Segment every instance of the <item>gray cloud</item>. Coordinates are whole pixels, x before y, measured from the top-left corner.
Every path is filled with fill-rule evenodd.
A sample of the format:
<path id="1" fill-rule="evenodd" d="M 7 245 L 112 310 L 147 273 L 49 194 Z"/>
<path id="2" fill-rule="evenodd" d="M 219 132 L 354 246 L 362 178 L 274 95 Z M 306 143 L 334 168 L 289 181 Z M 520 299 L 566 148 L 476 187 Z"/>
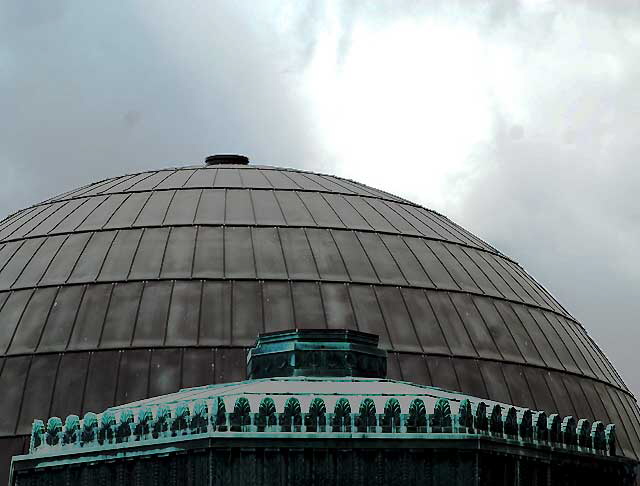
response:
<path id="1" fill-rule="evenodd" d="M 640 313 L 640 206 L 637 202 L 640 173 L 635 160 L 640 145 L 636 132 L 640 122 L 640 68 L 638 64 L 640 13 L 629 13 L 620 2 L 536 2 L 478 2 L 472 9 L 467 2 L 345 2 L 329 8 L 318 2 L 265 3 L 224 1 L 177 4 L 171 2 L 100 4 L 76 0 L 31 2 L 7 0 L 0 4 L 0 212 L 7 213 L 95 179 L 148 168 L 197 162 L 208 153 L 232 151 L 249 154 L 256 160 L 345 174 L 399 193 L 446 213 L 516 259 L 554 293 L 580 319 L 618 367 L 633 389 L 640 390 L 636 351 L 640 336 L 637 317 Z M 510 50 L 519 80 L 513 95 L 488 91 L 491 131 L 474 149 L 465 168 L 446 181 L 452 200 L 434 201 L 419 188 L 423 158 L 404 165 L 406 171 L 389 174 L 388 161 L 370 161 L 366 171 L 354 172 L 321 129 L 302 86 L 328 26 L 337 21 L 337 63 L 346 62 L 359 24 L 382 29 L 404 18 L 419 22 L 423 18 L 475 33 L 480 41 Z M 425 157 L 429 157 L 428 133 L 423 141 Z M 416 66 L 432 60 L 415 58 Z"/>
<path id="2" fill-rule="evenodd" d="M 50 2 L 36 3 L 13 0 L 0 4 L 0 42 L 0 147 L 0 163 L 5 175 L 0 183 L 0 206 L 6 213 L 90 180 L 146 168 L 199 162 L 206 154 L 231 151 L 247 153 L 259 160 L 288 160 L 297 165 L 322 165 L 318 154 L 323 153 L 317 145 L 296 91 L 295 55 L 289 55 L 277 33 L 259 24 L 249 6 L 238 10 L 232 2 L 210 2 L 177 8 L 173 2 L 154 2 L 153 8 L 138 3 L 96 4 L 71 0 L 51 6 Z"/>

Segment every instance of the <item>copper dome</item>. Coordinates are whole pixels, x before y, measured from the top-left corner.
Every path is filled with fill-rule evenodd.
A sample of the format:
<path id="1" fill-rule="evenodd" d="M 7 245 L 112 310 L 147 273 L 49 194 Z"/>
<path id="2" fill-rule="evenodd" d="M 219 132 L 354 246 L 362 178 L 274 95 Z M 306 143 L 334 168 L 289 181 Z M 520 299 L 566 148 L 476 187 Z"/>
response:
<path id="1" fill-rule="evenodd" d="M 389 351 L 388 377 L 432 385 L 520 406 L 617 423 L 621 452 L 636 458 L 640 448 L 640 416 L 636 402 L 614 368 L 580 324 L 548 292 L 511 259 L 440 214 L 390 194 L 346 179 L 297 170 L 247 165 L 243 162 L 153 171 L 107 179 L 67 193 L 18 212 L 0 222 L 0 438 L 0 481 L 7 476 L 10 455 L 24 451 L 33 418 L 102 410 L 106 407 L 175 391 L 183 387 L 245 379 L 247 351 L 259 333 L 292 328 L 351 328 L 380 335 L 380 346 Z"/>

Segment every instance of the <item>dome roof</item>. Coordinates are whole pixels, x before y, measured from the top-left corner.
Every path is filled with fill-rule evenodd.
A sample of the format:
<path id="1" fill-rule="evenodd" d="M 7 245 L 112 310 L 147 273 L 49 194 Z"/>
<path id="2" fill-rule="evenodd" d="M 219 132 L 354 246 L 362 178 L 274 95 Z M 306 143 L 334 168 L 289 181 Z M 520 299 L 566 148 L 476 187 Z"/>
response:
<path id="1" fill-rule="evenodd" d="M 246 353 L 259 333 L 292 328 L 346 328 L 375 333 L 389 354 L 388 377 L 441 387 L 500 402 L 616 423 L 622 452 L 635 458 L 640 449 L 640 416 L 636 402 L 609 361 L 577 321 L 518 264 L 444 216 L 377 189 L 336 177 L 289 169 L 246 165 L 242 162 L 152 171 L 108 179 L 77 189 L 18 212 L 0 222 L 0 391 L 0 451 L 21 452 L 33 418 L 83 413 L 195 386 L 245 379 Z M 7 459 L 1 459 L 0 469 L 7 470 Z"/>

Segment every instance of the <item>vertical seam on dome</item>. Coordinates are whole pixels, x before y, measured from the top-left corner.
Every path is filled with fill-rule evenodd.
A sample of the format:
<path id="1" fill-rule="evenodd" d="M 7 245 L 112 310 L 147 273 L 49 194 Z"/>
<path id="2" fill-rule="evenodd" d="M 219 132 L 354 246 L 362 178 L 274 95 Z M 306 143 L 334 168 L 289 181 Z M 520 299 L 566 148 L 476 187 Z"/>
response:
<path id="1" fill-rule="evenodd" d="M 477 246 L 485 249 L 487 245 L 483 242 L 476 241 L 470 234 L 462 229 L 457 225 L 453 223 L 450 219 L 438 214 L 439 213 L 432 212 L 425 208 L 422 208 L 429 213 L 429 217 L 431 218 L 431 215 L 434 215 L 432 220 L 437 224 L 443 228 L 445 228 L 444 223 L 448 224 L 447 225 L 446 230 L 451 234 L 455 236 L 462 241 L 472 245 L 473 246 Z"/>
<path id="2" fill-rule="evenodd" d="M 134 228 L 134 225 L 146 207 L 151 198 L 153 192 L 149 191 L 146 198 L 140 207 L 136 214 L 132 219 L 130 224 L 129 224 L 128 228 Z"/>
<path id="3" fill-rule="evenodd" d="M 343 282 L 336 285 L 342 285 L 346 294 L 346 298 L 348 301 L 349 308 L 351 311 L 352 321 L 354 326 L 356 330 L 359 330 L 359 325 L 358 325 L 356 313 L 353 304 L 349 287 L 350 284 L 347 282 Z M 328 319 L 327 321 L 327 328 L 328 326 Z"/>
<path id="4" fill-rule="evenodd" d="M 264 280 L 261 279 L 257 281 L 259 289 L 260 309 L 262 321 L 260 328 L 262 333 L 266 332 L 265 316 L 264 295 Z"/>
<path id="5" fill-rule="evenodd" d="M 431 277 L 424 266 L 411 247 L 407 243 L 402 235 L 395 235 L 401 243 L 409 252 L 414 258 L 422 270 L 434 289 L 437 289 L 438 287 L 435 282 Z"/>
<path id="6" fill-rule="evenodd" d="M 180 369 L 179 384 L 179 388 L 180 390 L 184 388 L 184 348 L 180 348 L 179 350 L 180 354 L 180 361 L 179 359 L 180 364 L 179 365 Z"/>
<path id="7" fill-rule="evenodd" d="M 449 302 L 457 317 L 461 323 L 463 329 L 464 329 L 467 336 L 475 353 L 476 357 L 480 356 L 480 355 L 466 325 L 464 320 L 463 320 L 457 307 L 453 301 L 449 292 L 444 292 L 445 295 Z"/>
<path id="8" fill-rule="evenodd" d="M 476 262 L 470 255 L 467 251 L 468 248 L 463 247 L 465 246 L 460 246 L 460 250 L 464 253 L 471 263 L 473 265 L 474 265 L 487 280 L 496 291 L 499 294 L 503 297 L 507 297 L 500 290 L 487 274 Z M 487 292 L 482 292 L 485 293 Z"/>
<path id="9" fill-rule="evenodd" d="M 148 356 L 147 361 L 147 373 L 146 388 L 144 396 L 148 397 L 150 396 L 151 382 L 152 366 L 153 358 L 153 354 L 156 349 L 152 348 L 148 348 L 147 351 Z"/>
<path id="10" fill-rule="evenodd" d="M 434 317 L 435 321 L 438 326 L 443 337 L 446 345 L 449 351 L 448 355 L 452 355 L 453 353 L 451 346 L 448 339 L 447 334 L 444 330 L 436 312 L 429 298 L 428 293 L 425 289 L 421 289 L 422 292 L 431 312 Z"/>
<path id="11" fill-rule="evenodd" d="M 386 201 L 383 199 L 378 199 L 379 202 L 390 211 L 398 216 L 402 220 L 411 227 L 419 234 L 425 236 L 423 232 L 418 229 L 415 225 L 404 216 L 395 208 L 390 204 L 390 201 Z M 394 205 L 399 203 L 393 202 Z"/>
<path id="12" fill-rule="evenodd" d="M 284 247 L 281 236 L 280 232 L 280 228 L 274 226 L 274 230 L 276 235 L 277 236 L 281 255 L 283 259 L 283 263 L 285 272 L 287 276 L 287 280 L 291 281 L 291 276 L 288 268 L 286 256 L 284 251 Z M 305 234 L 305 238 L 306 240 L 306 236 Z M 308 245 L 308 241 L 307 239 L 307 243 Z M 312 257 L 313 259 L 313 254 Z"/>
<path id="13" fill-rule="evenodd" d="M 428 357 L 426 353 L 423 353 L 421 356 L 424 368 L 425 368 L 428 379 L 431 386 L 435 386 L 433 384 L 433 378 L 431 374 L 431 371 L 428 364 Z"/>
<path id="14" fill-rule="evenodd" d="M 13 286 L 20 278 L 37 253 L 44 244 L 48 237 L 43 237 L 41 242 L 37 246 L 31 255 L 23 265 L 21 269 L 17 275 L 13 280 L 8 286 L 10 290 Z M 15 254 L 11 257 L 15 256 Z"/>
<path id="15" fill-rule="evenodd" d="M 487 294 L 473 277 L 469 271 L 467 270 L 466 266 L 462 264 L 458 258 L 449 250 L 448 245 L 442 244 L 444 249 L 453 259 L 461 268 L 465 274 L 469 276 L 470 280 L 472 281 L 475 286 L 482 294 L 487 295 Z"/>
<path id="16" fill-rule="evenodd" d="M 68 218 L 84 205 L 87 203 L 88 199 L 86 199 L 83 201 L 74 208 L 69 212 L 57 223 L 46 232 L 45 235 L 48 235 L 53 231 L 59 226 Z M 28 232 L 26 236 L 30 233 L 37 229 L 38 225 Z M 65 208 L 67 205 L 69 204 L 65 204 Z"/>
<path id="17" fill-rule="evenodd" d="M 389 342 L 391 347 L 395 352 L 395 346 L 393 342 L 385 316 L 379 301 L 379 298 L 375 289 L 372 285 L 368 285 L 372 292 L 375 298 L 379 313 L 382 319 Z"/>
<path id="18" fill-rule="evenodd" d="M 36 210 L 40 206 L 32 206 L 32 207 L 17 211 L 15 214 L 10 215 L 0 222 L 0 234 L 6 229 L 12 225 L 18 222 L 23 218 L 25 218 L 30 214 Z M 2 237 L 3 242 L 7 238 Z"/>
<path id="19" fill-rule="evenodd" d="M 525 277 L 518 271 L 517 266 L 509 264 L 512 262 L 503 261 L 505 260 L 501 258 L 501 263 L 504 268 L 510 270 L 522 280 L 541 300 L 541 302 L 546 303 L 549 308 L 553 309 L 557 309 L 553 299 L 551 299 L 546 295 L 542 293 L 537 289 L 535 285 L 532 285 L 531 280 Z M 534 298 L 532 294 L 532 298 Z"/>
<path id="20" fill-rule="evenodd" d="M 357 232 L 351 230 L 347 230 L 352 233 L 360 248 L 365 256 L 366 260 L 368 261 L 371 268 L 377 281 L 376 283 L 383 283 L 369 255 L 362 242 L 358 236 Z"/>
<path id="21" fill-rule="evenodd" d="M 334 230 L 330 229 L 325 229 L 329 235 L 336 249 L 337 253 L 340 257 L 340 261 L 341 261 L 349 282 L 353 282 L 353 279 L 346 263 L 346 260 L 341 250 L 339 245 L 338 245 L 334 235 Z M 320 273 L 318 273 L 320 281 L 322 277 Z M 311 250 L 313 255 L 313 247 L 310 245 Z M 349 231 L 348 229 L 344 231 Z M 317 271 L 319 272 L 319 267 Z"/>
<path id="22" fill-rule="evenodd" d="M 47 273 L 53 262 L 56 258 L 60 252 L 62 248 L 66 243 L 70 236 L 69 234 L 64 237 L 64 238 L 62 242 L 54 253 L 52 257 L 42 272 L 42 273 L 39 279 L 34 283 L 37 288 L 40 284 L 42 280 Z"/>
<path id="23" fill-rule="evenodd" d="M 74 332 L 77 321 L 78 315 L 88 287 L 88 284 L 84 284 L 83 287 L 81 296 L 79 300 L 77 308 L 75 310 L 73 322 L 68 336 L 66 344 L 65 344 L 63 352 L 67 350 L 68 348 Z"/>
<path id="24" fill-rule="evenodd" d="M 75 232 L 96 210 L 102 206 L 109 197 L 108 195 L 97 195 L 93 197 L 97 198 L 95 199 L 101 198 L 102 200 L 90 211 L 82 219 L 76 226 L 70 229 L 70 233 Z"/>
<path id="25" fill-rule="evenodd" d="M 102 189 L 98 192 L 93 193 L 96 195 L 108 195 L 107 191 L 111 189 L 124 182 L 129 181 L 139 174 L 130 174 L 123 176 L 104 180 L 105 184 L 99 184 L 86 191 L 78 196 L 83 196 L 89 193 L 93 190 Z"/>
<path id="26" fill-rule="evenodd" d="M 508 403 L 513 404 L 514 402 L 509 384 L 508 384 L 506 376 L 504 372 L 504 368 L 500 365 L 498 368 L 503 379 L 503 381 L 505 385 L 509 399 Z M 483 379 L 484 381 L 484 376 Z"/>
<path id="27" fill-rule="evenodd" d="M 516 348 L 522 359 L 522 362 L 526 364 L 527 362 L 525 355 L 520 346 L 510 327 L 504 317 L 500 312 L 492 298 L 489 303 L 495 311 L 498 317 L 507 331 L 507 332 L 513 341 Z M 539 356 L 539 351 L 535 348 L 535 344 L 531 340 L 531 338 L 527 332 L 530 341 L 534 346 L 534 348 Z"/>
<path id="28" fill-rule="evenodd" d="M 428 211 L 424 208 L 417 206 L 411 206 L 415 208 L 418 214 L 422 216 L 425 220 L 421 219 L 416 216 L 416 218 L 420 219 L 427 227 L 431 228 L 433 232 L 439 236 L 439 239 L 444 240 L 459 241 L 464 244 L 464 241 L 462 240 L 447 228 L 438 221 L 432 218 Z M 427 223 L 427 219 L 431 223 L 432 224 Z M 420 211 L 422 209 L 427 212 Z M 449 233 L 449 237 L 445 236 Z"/>
<path id="29" fill-rule="evenodd" d="M 497 343 L 491 331 L 487 322 L 477 306 L 473 296 L 469 296 L 469 301 L 470 299 L 471 304 L 476 311 L 486 330 L 494 345 L 496 350 L 503 361 L 505 357 Z"/>
<path id="30" fill-rule="evenodd" d="M 105 311 L 98 339 L 96 344 L 96 348 L 99 349 L 101 348 L 102 340 L 107 320 L 107 316 L 108 316 L 114 291 L 117 284 L 115 283 L 110 283 L 110 289 L 109 296 L 107 300 L 106 310 Z"/>
<path id="31" fill-rule="evenodd" d="M 45 330 L 53 309 L 56 304 L 57 299 L 59 294 L 62 287 L 58 286 L 52 301 L 50 305 L 45 318 L 36 343 L 34 347 L 34 353 L 39 349 Z M 1 313 L 1 307 L 0 310 Z"/>
<path id="32" fill-rule="evenodd" d="M 162 345 L 166 347 L 166 343 L 168 332 L 168 326 L 171 313 L 171 303 L 173 299 L 173 296 L 175 284 L 175 280 L 173 278 L 171 281 L 171 289 L 168 300 L 168 304 L 167 309 L 165 321 L 163 329 L 164 329 L 164 333 L 162 341 Z"/>
<path id="33" fill-rule="evenodd" d="M 103 257 L 92 283 L 97 283 L 99 280 L 103 269 L 109 255 L 118 236 L 123 230 L 115 230 L 115 233 L 109 244 L 109 246 Z"/>
<path id="34" fill-rule="evenodd" d="M 395 225 L 384 215 L 373 205 L 369 202 L 367 198 L 363 198 L 363 203 L 367 205 L 374 212 L 383 220 L 393 228 L 399 233 L 404 233 Z M 418 234 L 422 234 L 419 231 Z"/>
<path id="35" fill-rule="evenodd" d="M 165 226 L 166 217 L 167 217 L 170 208 L 177 192 L 177 190 L 172 190 L 171 198 L 170 199 L 165 210 L 161 221 L 160 226 Z"/>
<path id="36" fill-rule="evenodd" d="M 521 327 L 527 336 L 529 341 L 539 357 L 545 368 L 549 368 L 549 366 L 546 362 L 540 350 L 535 342 L 531 336 L 529 331 L 513 308 L 511 302 L 505 301 L 504 303 L 510 310 L 515 318 L 519 322 Z M 505 324 L 509 329 L 508 321 L 498 307 L 494 304 L 496 310 Z M 525 364 L 530 364 L 527 359 L 524 353 L 521 352 Z M 517 349 L 520 349 L 519 345 Z"/>
<path id="37" fill-rule="evenodd" d="M 123 188 L 122 191 L 128 191 L 132 188 L 141 183 L 146 181 L 156 175 L 161 173 L 163 171 L 156 171 L 158 172 L 151 171 L 147 176 L 135 181 L 135 182 L 126 188 Z M 176 171 L 171 169 L 167 170 L 168 174 L 157 183 L 153 186 L 151 186 L 149 190 L 151 191 L 161 183 L 164 181 Z M 129 182 L 131 181 L 126 181 Z"/>
<path id="38" fill-rule="evenodd" d="M 121 349 L 118 352 L 118 362 L 116 367 L 116 371 L 115 384 L 111 401 L 115 406 L 117 403 L 117 399 L 118 393 L 120 386 L 120 377 L 121 365 L 122 357 L 125 351 Z"/>
<path id="39" fill-rule="evenodd" d="M 171 227 L 170 227 L 167 233 L 167 237 L 164 243 L 164 246 L 162 252 L 162 256 L 160 264 L 158 270 L 158 272 L 155 278 L 157 280 L 159 280 L 162 273 L 163 268 L 166 255 L 166 251 L 168 247 L 168 243 L 170 239 L 173 228 Z"/>
<path id="40" fill-rule="evenodd" d="M 139 314 L 141 305 L 144 295 L 146 288 L 147 280 L 142 281 L 139 298 L 137 299 L 136 308 L 131 335 L 129 339 L 129 347 L 133 347 L 133 342 L 135 338 L 135 335 L 139 318 Z"/>
<path id="41" fill-rule="evenodd" d="M 32 221 L 37 217 L 45 212 L 54 205 L 59 204 L 59 202 L 55 202 L 50 205 L 44 206 L 42 210 L 37 212 L 37 214 L 33 215 L 30 212 L 28 215 L 29 217 L 15 228 L 11 229 L 9 224 L 8 228 L 10 231 L 6 236 L 2 236 L 2 240 L 5 241 L 11 238 L 12 235 L 26 224 Z M 20 221 L 15 221 L 18 222 Z"/>
<path id="42" fill-rule="evenodd" d="M 329 329 L 328 323 L 327 310 L 325 306 L 324 298 L 321 285 L 320 286 L 320 282 L 315 282 L 315 286 L 316 286 L 319 297 L 323 315 L 324 317 L 325 329 Z"/>
<path id="43" fill-rule="evenodd" d="M 250 228 L 254 228 L 260 226 L 264 226 L 262 225 L 258 225 L 257 222 L 255 210 L 252 193 L 252 189 L 234 189 L 240 194 L 248 194 L 247 199 L 249 203 L 252 220 L 254 222 L 249 222 L 242 225 Z M 267 225 L 263 225 L 266 227 L 270 227 Z M 244 192 L 238 192 L 242 190 Z"/>
<path id="44" fill-rule="evenodd" d="M 211 183 L 211 189 L 215 188 L 215 183 L 219 174 L 220 171 L 219 170 L 216 166 L 215 168 L 210 166 L 205 170 L 214 170 L 213 177 Z"/>
<path id="45" fill-rule="evenodd" d="M 316 180 L 311 179 L 307 174 L 300 172 L 296 173 L 309 181 L 313 184 L 315 184 L 320 187 L 326 191 L 331 190 L 320 182 Z M 287 173 L 289 171 L 284 171 L 288 178 L 292 180 Z M 324 178 L 320 177 L 321 180 L 324 180 Z M 297 185 L 301 187 L 299 183 Z"/>
<path id="46" fill-rule="evenodd" d="M 451 279 L 452 282 L 457 286 L 460 291 L 464 291 L 460 285 L 454 277 L 453 275 L 447 267 L 433 249 L 423 240 L 420 241 L 425 247 L 433 256 L 440 264 L 444 269 Z M 436 288 L 441 288 L 436 285 L 434 284 Z"/>
<path id="47" fill-rule="evenodd" d="M 579 364 L 573 356 L 573 354 L 567 345 L 565 341 L 551 321 L 547 316 L 545 312 L 541 311 L 539 312 L 542 316 L 542 318 L 546 320 L 557 337 L 562 347 L 566 350 L 567 354 L 573 362 L 578 370 L 584 373 L 580 368 Z"/>
<path id="48" fill-rule="evenodd" d="M 591 413 L 591 418 L 592 416 L 593 420 L 597 420 L 598 416 L 589 399 L 587 394 L 584 389 L 583 384 L 581 380 L 577 380 L 577 384 L 582 394 L 582 397 L 587 405 Z"/>
<path id="49" fill-rule="evenodd" d="M 499 272 L 489 260 L 485 258 L 483 253 L 482 252 L 478 252 L 478 256 L 484 260 L 487 264 L 498 276 L 513 293 L 514 297 L 515 296 L 524 303 L 524 299 L 522 299 L 518 293 L 517 293 L 513 287 L 506 279 L 501 272 Z"/>
<path id="50" fill-rule="evenodd" d="M 75 260 L 68 273 L 68 274 L 64 280 L 63 284 L 68 284 L 69 280 L 73 274 L 77 265 L 85 251 L 89 243 L 93 237 L 97 233 L 91 233 L 84 243 Z"/>
<path id="51" fill-rule="evenodd" d="M 530 311 L 528 307 L 522 311 L 528 313 L 534 323 L 548 345 L 548 348 L 552 351 L 561 367 L 566 371 L 568 371 L 567 369 L 555 348 L 551 343 L 546 333 L 542 329 L 540 325 Z"/>
<path id="52" fill-rule="evenodd" d="M 347 205 L 351 207 L 354 212 L 369 226 L 369 230 L 367 231 L 377 232 L 367 218 L 365 218 L 363 214 L 354 206 L 350 200 L 350 199 L 354 195 L 338 194 L 344 200 Z"/>
<path id="53" fill-rule="evenodd" d="M 408 279 L 402 269 L 393 253 L 390 250 L 384 240 L 378 233 L 373 236 L 380 242 L 382 246 L 387 252 L 387 253 L 393 262 L 404 280 L 404 284 L 401 286 L 411 285 Z M 383 281 L 379 279 L 381 283 Z M 356 237 L 357 235 L 359 233 L 356 233 Z M 362 245 L 364 249 L 364 245 L 360 244 Z M 373 267 L 373 262 L 372 265 Z M 375 266 L 374 269 L 375 271 Z"/>
<path id="54" fill-rule="evenodd" d="M 229 322 L 229 342 L 231 346 L 233 342 L 234 317 L 235 319 L 234 306 L 234 293 L 236 281 L 231 281 L 229 292 L 230 295 L 229 300 L 229 317 L 230 315 Z"/>
<path id="55" fill-rule="evenodd" d="M 291 305 L 291 309 L 293 321 L 294 328 L 298 329 L 297 328 L 298 322 L 297 323 L 296 309 L 296 305 L 294 300 L 293 295 L 292 281 L 290 280 L 288 281 L 287 282 L 287 288 L 289 293 Z"/>
<path id="56" fill-rule="evenodd" d="M 123 193 L 127 195 L 122 200 L 117 206 L 111 213 L 106 220 L 99 228 L 101 230 L 107 230 L 107 226 L 111 220 L 114 216 L 120 209 L 125 203 L 127 201 L 131 198 L 134 193 Z M 113 195 L 108 195 L 107 198 L 108 199 Z"/>
<path id="57" fill-rule="evenodd" d="M 384 249 L 385 249 L 398 270 L 404 281 L 407 285 L 411 285 L 410 282 L 398 261 L 391 250 L 389 248 L 384 239 L 377 233 L 375 236 L 381 244 Z M 402 285 L 403 287 L 406 285 Z"/>
<path id="58" fill-rule="evenodd" d="M 34 356 L 31 356 L 28 364 L 27 369 L 22 387 L 21 386 L 22 390 L 20 394 L 20 398 L 17 409 L 18 413 L 16 415 L 16 420 L 13 429 L 13 435 L 17 435 L 18 428 L 20 423 L 20 419 L 22 414 L 22 410 L 28 381 Z"/>
<path id="59" fill-rule="evenodd" d="M 489 393 L 487 383 L 487 382 L 484 375 L 481 370 L 480 371 L 479 375 L 483 385 L 485 391 L 488 397 Z M 479 360 L 474 358 L 473 360 L 475 365 L 479 367 L 477 368 L 480 369 L 480 365 Z M 509 395 L 510 396 L 511 396 L 510 392 L 508 391 Z M 507 391 L 509 388 L 507 385 Z M 453 365 L 454 369 L 455 371 L 455 365 L 454 367 Z M 506 383 L 506 378 L 505 380 L 505 385 Z M 504 377 L 504 372 L 503 375 Z"/>
<path id="60" fill-rule="evenodd" d="M 0 353 L 4 355 L 8 352 L 12 344 L 25 312 L 29 305 L 37 289 L 32 289 L 25 305 L 20 312 L 20 315 L 17 320 L 14 328 L 4 350 L 0 350 Z M 7 297 L 7 301 L 9 300 Z"/>
<path id="61" fill-rule="evenodd" d="M 202 279 L 200 279 L 200 285 L 199 304 L 198 319 L 198 323 L 196 341 L 196 345 L 200 347 L 200 341 L 202 324 L 203 316 L 203 310 L 202 312 L 203 307 L 204 291 L 205 281 Z"/>
<path id="62" fill-rule="evenodd" d="M 282 220 L 286 226 L 287 220 L 283 210 L 280 202 L 277 196 L 275 189 L 270 190 L 270 191 L 274 199 L 282 217 Z M 277 225 L 278 228 L 282 227 L 282 225 Z"/>
<path id="63" fill-rule="evenodd" d="M 199 169 L 182 169 L 185 170 L 190 170 L 191 172 L 191 174 L 189 176 L 183 183 L 180 187 L 180 189 L 185 189 L 186 184 L 187 184 Z"/>
<path id="64" fill-rule="evenodd" d="M 631 434 L 628 432 L 625 419 L 623 421 L 623 416 L 620 412 L 620 410 L 616 404 L 617 400 L 611 395 L 611 391 L 607 388 L 606 392 L 611 400 L 612 405 L 616 413 L 620 419 L 619 421 L 620 425 L 628 439 L 631 443 Z M 638 458 L 638 456 L 636 452 L 631 444 L 629 443 L 632 454 Z M 616 393 L 616 398 L 618 398 L 617 395 Z"/>
<path id="65" fill-rule="evenodd" d="M 320 228 L 317 221 L 316 220 L 309 208 L 304 201 L 300 196 L 297 190 L 296 191 L 292 191 L 295 196 L 307 212 L 309 215 L 315 226 L 315 227 Z"/>
<path id="66" fill-rule="evenodd" d="M 539 305 L 539 302 L 525 287 L 509 270 L 506 266 L 502 264 L 502 259 L 498 257 L 499 258 L 495 258 L 496 264 L 501 267 L 506 274 L 520 287 L 531 300 L 533 302 Z"/>
<path id="67" fill-rule="evenodd" d="M 594 348 L 604 364 L 610 371 L 615 378 L 617 377 L 619 383 L 622 387 L 626 388 L 624 381 L 616 369 L 609 360 L 604 353 L 591 337 L 585 328 L 584 330 L 586 337 L 592 345 L 592 348 Z"/>
<path id="68" fill-rule="evenodd" d="M 422 352 L 424 355 L 425 351 L 423 345 L 418 335 L 416 325 L 407 305 L 405 297 L 402 291 L 402 289 L 398 288 L 398 292 L 400 295 L 400 299 L 401 299 L 406 312 L 412 327 L 416 341 L 419 345 Z M 426 367 L 426 362 L 425 365 Z"/>
<path id="69" fill-rule="evenodd" d="M 51 212 L 45 215 L 41 220 L 36 222 L 34 226 L 22 235 L 22 237 L 28 237 L 29 233 L 30 233 L 63 208 L 69 204 L 69 201 L 61 201 L 48 205 L 47 209 L 54 208 Z M 9 237 L 12 235 L 26 224 L 31 223 L 35 219 L 42 214 L 46 212 L 46 209 L 37 215 L 31 218 L 26 221 L 7 236 Z"/>
<path id="70" fill-rule="evenodd" d="M 632 418 L 636 420 L 630 420 L 630 422 L 635 424 L 633 427 L 635 434 L 640 442 L 640 431 L 639 429 L 640 425 L 640 421 L 638 417 L 637 411 L 634 407 L 632 402 L 630 401 L 629 396 L 627 396 L 622 398 L 623 405 L 626 401 L 626 409 L 630 419 Z M 637 408 L 637 403 L 636 406 Z"/>
<path id="71" fill-rule="evenodd" d="M 566 315 L 571 317 L 570 313 L 552 294 L 531 275 L 525 272 L 523 268 L 516 262 L 509 258 L 505 258 L 509 261 L 513 261 L 512 262 L 517 271 L 522 274 L 533 282 L 541 292 L 548 296 L 549 299 L 556 304 L 559 310 Z M 501 253 L 499 252 L 496 250 L 497 253 Z"/>
<path id="72" fill-rule="evenodd" d="M 607 364 L 606 359 L 603 355 L 594 349 L 594 347 L 597 348 L 597 347 L 584 328 L 582 329 L 585 333 L 580 333 L 576 332 L 576 334 L 587 350 L 590 354 L 594 362 L 600 370 L 601 374 L 605 377 L 608 375 L 613 381 L 617 381 L 616 376 L 612 373 L 610 368 Z"/>
<path id="73" fill-rule="evenodd" d="M 53 379 L 53 384 L 50 398 L 48 406 L 47 417 L 51 417 L 52 415 L 53 403 L 58 383 L 58 379 L 60 368 L 60 366 L 64 352 L 55 353 L 57 357 L 56 368 Z"/>
<path id="74" fill-rule="evenodd" d="M 571 404 L 571 407 L 574 412 L 574 414 L 578 415 L 577 410 L 576 403 L 575 403 L 573 398 L 564 380 L 564 376 L 559 376 L 558 378 L 561 384 L 561 385 L 565 392 L 570 404 Z"/>
<path id="75" fill-rule="evenodd" d="M 593 376 L 597 376 L 598 370 L 593 368 L 593 365 L 598 366 L 593 356 L 589 353 L 589 356 L 585 355 L 585 350 L 588 354 L 588 350 L 586 345 L 581 338 L 577 329 L 573 326 L 571 322 L 563 316 L 562 321 L 554 311 L 553 316 L 558 322 L 560 326 L 564 328 L 567 334 L 575 343 L 578 342 L 584 347 L 584 352 L 578 344 L 576 344 L 576 348 L 585 361 Z"/>
<path id="76" fill-rule="evenodd" d="M 95 351 L 90 351 L 88 359 L 84 377 L 82 392 L 81 396 L 80 409 L 80 413 L 83 414 L 85 413 L 85 408 L 86 392 L 89 379 L 89 371 L 91 367 L 92 362 Z"/>
<path id="77" fill-rule="evenodd" d="M 125 279 L 129 281 L 133 266 L 139 251 L 141 243 L 144 237 L 146 232 L 146 228 L 142 227 L 144 228 L 141 228 L 140 236 L 137 241 L 135 250 L 134 250 L 131 261 L 128 268 Z"/>
<path id="78" fill-rule="evenodd" d="M 282 171 L 282 176 L 287 179 L 295 186 L 295 187 L 296 192 L 298 189 L 304 190 L 304 189 L 301 185 L 291 178 L 287 172 L 286 171 Z"/>
<path id="79" fill-rule="evenodd" d="M 204 190 L 205 189 L 200 189 L 195 209 L 191 223 L 192 225 L 196 225 L 196 221 L 197 215 L 199 211 L 200 206 Z M 198 227 L 201 225 L 197 225 Z"/>

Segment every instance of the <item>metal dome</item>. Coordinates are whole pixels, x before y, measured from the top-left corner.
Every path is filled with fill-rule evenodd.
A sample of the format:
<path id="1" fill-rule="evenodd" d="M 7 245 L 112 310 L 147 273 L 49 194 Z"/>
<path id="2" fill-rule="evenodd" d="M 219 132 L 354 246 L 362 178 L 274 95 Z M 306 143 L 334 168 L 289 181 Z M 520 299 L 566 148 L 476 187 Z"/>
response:
<path id="1" fill-rule="evenodd" d="M 378 334 L 383 348 L 389 351 L 388 376 L 392 378 L 441 387 L 515 405 L 617 423 L 621 452 L 636 459 L 640 449 L 640 415 L 636 402 L 614 368 L 583 328 L 542 286 L 509 258 L 442 215 L 392 195 L 349 180 L 297 170 L 247 165 L 243 162 L 153 171 L 104 180 L 53 198 L 9 216 L 0 223 L 0 453 L 0 477 L 6 478 L 10 455 L 24 451 L 33 418 L 98 410 L 187 387 L 245 379 L 246 353 L 259 333 L 292 328 L 347 328 Z"/>

